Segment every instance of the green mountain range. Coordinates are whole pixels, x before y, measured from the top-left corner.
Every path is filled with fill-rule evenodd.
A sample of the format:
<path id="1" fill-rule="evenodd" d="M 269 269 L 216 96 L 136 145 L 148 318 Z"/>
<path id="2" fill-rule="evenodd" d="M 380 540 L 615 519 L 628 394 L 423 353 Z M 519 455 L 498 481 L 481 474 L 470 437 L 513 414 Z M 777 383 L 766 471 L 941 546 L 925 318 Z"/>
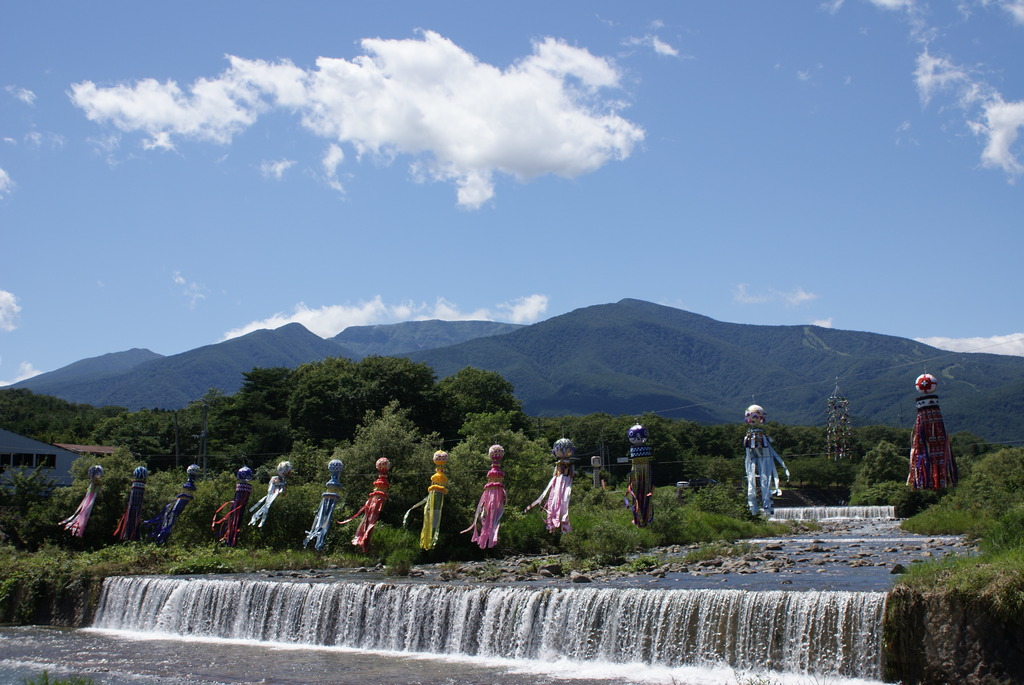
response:
<path id="1" fill-rule="evenodd" d="M 507 333 L 523 327 L 522 325 L 487 321 L 452 321 L 428 320 L 385 325 L 350 326 L 331 339 L 355 355 L 352 359 L 357 361 L 365 356 L 402 356 L 413 352 L 438 348 L 456 344 L 472 339 Z"/>
<path id="2" fill-rule="evenodd" d="M 74 402 L 105 406 L 180 408 L 214 388 L 231 395 L 242 385 L 242 373 L 256 367 L 291 367 L 332 356 L 399 355 L 429 364 L 441 378 L 468 366 L 497 372 L 512 382 L 527 414 L 547 416 L 601 412 L 617 415 L 649 412 L 706 423 L 738 422 L 751 402 L 764 406 L 771 421 L 816 426 L 825 423 L 827 398 L 837 390 L 848 399 L 854 425 L 912 425 L 915 413 L 914 379 L 925 370 L 938 378 L 940 400 L 948 431 L 966 430 L 992 441 L 1019 439 L 1019 417 L 1024 414 L 1024 357 L 948 352 L 904 338 L 810 326 L 760 326 L 722 322 L 674 308 L 631 299 L 583 308 L 528 326 L 475 322 L 426 321 L 350 328 L 328 341 L 293 323 L 164 358 L 146 350 L 133 350 L 82 361 L 15 385 Z"/>

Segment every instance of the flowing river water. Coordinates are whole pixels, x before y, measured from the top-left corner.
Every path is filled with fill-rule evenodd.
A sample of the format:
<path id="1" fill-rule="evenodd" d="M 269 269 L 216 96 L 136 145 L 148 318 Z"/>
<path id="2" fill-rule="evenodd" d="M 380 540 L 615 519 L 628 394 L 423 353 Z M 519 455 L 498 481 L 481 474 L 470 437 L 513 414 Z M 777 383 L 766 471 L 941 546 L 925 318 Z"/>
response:
<path id="1" fill-rule="evenodd" d="M 51 676 L 82 675 L 100 683 L 419 683 L 430 685 L 473 683 L 664 683 L 692 685 L 738 683 L 877 683 L 881 677 L 880 631 L 886 591 L 893 585 L 892 567 L 952 553 L 968 553 L 961 540 L 904 534 L 892 518 L 850 518 L 855 509 L 843 518 L 831 517 L 815 534 L 751 541 L 762 551 L 737 565 L 696 565 L 679 572 L 601 579 L 583 586 L 558 578 L 525 583 L 497 584 L 365 578 L 347 571 L 316 579 L 245 576 L 108 578 L 93 627 L 75 630 L 38 627 L 0 628 L 0 683 L 20 683 L 47 670 Z"/>

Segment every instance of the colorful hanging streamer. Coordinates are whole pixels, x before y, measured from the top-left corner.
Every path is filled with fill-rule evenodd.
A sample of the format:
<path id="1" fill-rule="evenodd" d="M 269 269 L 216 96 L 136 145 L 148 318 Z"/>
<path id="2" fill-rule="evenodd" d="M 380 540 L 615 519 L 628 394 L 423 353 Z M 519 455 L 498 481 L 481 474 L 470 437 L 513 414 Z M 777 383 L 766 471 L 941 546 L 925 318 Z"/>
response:
<path id="1" fill-rule="evenodd" d="M 932 393 L 937 386 L 937 379 L 930 374 L 924 373 L 916 379 L 915 386 L 921 394 L 916 401 L 917 413 L 912 435 L 912 444 L 910 454 L 910 470 L 907 483 L 914 489 L 938 490 L 956 485 L 958 478 L 958 472 L 939 407 L 937 395 Z"/>
<path id="2" fill-rule="evenodd" d="M 218 540 L 229 546 L 233 547 L 237 544 L 241 527 L 242 517 L 252 489 L 251 481 L 254 475 L 251 468 L 243 466 L 236 473 L 237 482 L 234 499 L 223 504 L 216 510 L 211 523 L 211 529 L 216 530 L 219 525 L 221 527 L 217 532 Z M 227 512 L 218 520 L 217 515 L 227 508 Z"/>
<path id="3" fill-rule="evenodd" d="M 438 449 L 433 455 L 432 459 L 435 466 L 435 472 L 431 477 L 431 483 L 425 498 L 412 506 L 405 514 L 403 518 L 403 527 L 406 527 L 410 513 L 419 506 L 423 506 L 423 524 L 420 537 L 420 547 L 425 550 L 432 549 L 438 540 L 441 516 L 445 496 L 447 492 L 447 477 L 444 472 L 444 468 L 449 456 L 447 452 Z"/>
<path id="4" fill-rule="evenodd" d="M 488 449 L 488 456 L 492 463 L 491 467 L 486 476 L 487 481 L 477 506 L 471 526 L 461 533 L 472 532 L 471 540 L 476 543 L 482 549 L 493 548 L 497 543 L 500 524 L 507 498 L 507 494 L 503 482 L 505 474 L 500 467 L 500 463 L 506 454 L 501 445 L 494 444 Z"/>
<path id="5" fill-rule="evenodd" d="M 337 525 L 344 525 L 362 516 L 361 521 L 352 540 L 352 544 L 360 548 L 364 553 L 368 551 L 369 542 L 383 507 L 388 498 L 388 492 L 390 485 L 386 477 L 391 465 L 387 458 L 383 457 L 378 459 L 375 465 L 379 475 L 373 484 L 373 490 L 364 504 L 352 517 L 343 521 L 339 521 Z"/>
<path id="6" fill-rule="evenodd" d="M 94 465 L 88 468 L 87 474 L 89 481 L 86 492 L 75 511 L 72 515 L 57 524 L 62 527 L 76 537 L 83 537 L 86 526 L 98 495 L 102 488 L 103 467 L 99 465 Z"/>
<path id="7" fill-rule="evenodd" d="M 641 424 L 636 424 L 628 430 L 627 436 L 631 444 L 629 453 L 631 465 L 627 488 L 626 505 L 633 513 L 633 523 L 639 527 L 645 527 L 653 521 L 654 515 L 653 491 L 650 447 L 645 445 L 648 438 L 647 430 Z"/>
<path id="8" fill-rule="evenodd" d="M 158 544 L 163 544 L 167 542 L 171 534 L 174 525 L 187 505 L 194 497 L 196 489 L 195 480 L 201 472 L 201 467 L 197 464 L 192 464 L 186 469 L 187 481 L 181 485 L 181 490 L 174 501 L 167 504 L 160 515 L 144 522 L 145 526 L 152 529 L 148 536 Z"/>
<path id="9" fill-rule="evenodd" d="M 539 497 L 525 509 L 524 513 L 541 503 L 547 495 L 547 500 L 542 509 L 546 512 L 545 523 L 548 531 L 554 533 L 555 531 L 570 532 L 571 526 L 568 517 L 573 478 L 576 470 L 571 462 L 576 449 L 568 438 L 561 438 L 553 444 L 552 453 L 556 459 L 552 477 Z"/>
<path id="10" fill-rule="evenodd" d="M 139 540 L 141 535 L 142 513 L 142 507 L 148 471 L 144 466 L 135 467 L 130 487 L 129 496 L 125 510 L 114 532 L 114 536 L 124 540 Z"/>
<path id="11" fill-rule="evenodd" d="M 773 494 L 781 495 L 780 479 L 776 465 L 776 461 L 785 472 L 788 481 L 790 477 L 789 471 L 781 457 L 774 448 L 771 440 L 760 426 L 766 422 L 766 411 L 757 404 L 749 406 L 745 413 L 745 420 L 751 426 L 744 437 L 745 459 L 745 466 L 748 488 L 747 493 L 748 505 L 752 515 L 758 515 L 761 508 L 768 517 L 774 514 Z M 757 494 L 760 486 L 760 500 Z"/>
<path id="12" fill-rule="evenodd" d="M 827 452 L 830 459 L 836 459 L 844 458 L 848 453 L 851 436 L 851 422 L 849 408 L 849 402 L 846 397 L 839 394 L 838 383 L 833 393 L 827 400 L 826 434 L 827 438 Z"/>
<path id="13" fill-rule="evenodd" d="M 343 462 L 337 459 L 333 459 L 328 464 L 329 479 L 325 485 L 326 489 L 322 494 L 322 498 L 311 529 L 307 533 L 303 544 L 305 548 L 311 541 L 315 541 L 314 547 L 318 552 L 323 550 L 329 530 L 333 522 L 333 514 L 340 496 L 341 483 L 339 477 L 344 467 Z"/>
<path id="14" fill-rule="evenodd" d="M 250 521 L 250 525 L 255 525 L 262 528 L 265 522 L 271 506 L 276 499 L 285 492 L 287 484 L 286 478 L 293 473 L 292 464 L 288 461 L 281 461 L 276 468 L 276 475 L 271 477 L 266 495 L 250 508 L 249 512 L 255 512 Z"/>

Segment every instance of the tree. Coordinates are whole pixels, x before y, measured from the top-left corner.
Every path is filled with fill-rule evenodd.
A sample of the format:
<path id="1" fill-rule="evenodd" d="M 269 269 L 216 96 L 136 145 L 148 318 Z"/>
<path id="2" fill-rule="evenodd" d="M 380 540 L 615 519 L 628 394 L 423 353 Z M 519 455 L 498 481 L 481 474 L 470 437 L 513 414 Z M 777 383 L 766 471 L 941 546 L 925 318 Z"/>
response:
<path id="1" fill-rule="evenodd" d="M 0 542 L 11 542 L 16 548 L 34 550 L 53 530 L 53 519 L 49 516 L 50 508 L 42 506 L 48 500 L 48 496 L 53 487 L 54 481 L 46 477 L 40 466 L 30 471 L 18 468 L 7 469 L 0 480 Z"/>
<path id="2" fill-rule="evenodd" d="M 483 370 L 468 366 L 438 382 L 442 410 L 442 429 L 445 435 L 456 435 L 468 415 L 476 413 L 509 412 L 513 415 L 513 429 L 522 430 L 528 428 L 529 418 L 523 413 L 521 404 L 515 396 L 513 384 L 496 372 Z"/>
<path id="3" fill-rule="evenodd" d="M 292 370 L 285 367 L 255 368 L 243 374 L 244 380 L 242 388 L 231 398 L 224 410 L 220 413 L 218 430 L 232 437 L 234 450 L 252 457 L 257 461 L 266 461 L 288 452 L 292 447 L 293 439 L 288 417 L 288 402 L 293 387 Z"/>
<path id="4" fill-rule="evenodd" d="M 905 482 L 908 474 L 908 456 L 891 443 L 883 440 L 865 454 L 862 460 L 852 488 L 853 492 L 858 492 L 886 481 L 900 481 Z"/>
<path id="5" fill-rule="evenodd" d="M 349 359 L 333 357 L 324 360 L 300 365 L 294 372 L 294 385 L 288 401 L 288 417 L 293 430 L 298 437 L 315 443 L 334 442 L 351 438 L 362 415 L 358 409 L 354 392 L 356 381 L 356 364 Z"/>
<path id="6" fill-rule="evenodd" d="M 394 400 L 407 411 L 410 420 L 424 432 L 430 432 L 438 424 L 439 404 L 434 372 L 425 364 L 402 358 L 370 356 L 357 363 L 343 358 L 333 358 L 301 365 L 295 372 L 294 388 L 288 403 L 288 415 L 297 436 L 320 444 L 352 439 L 366 412 L 380 412 Z"/>

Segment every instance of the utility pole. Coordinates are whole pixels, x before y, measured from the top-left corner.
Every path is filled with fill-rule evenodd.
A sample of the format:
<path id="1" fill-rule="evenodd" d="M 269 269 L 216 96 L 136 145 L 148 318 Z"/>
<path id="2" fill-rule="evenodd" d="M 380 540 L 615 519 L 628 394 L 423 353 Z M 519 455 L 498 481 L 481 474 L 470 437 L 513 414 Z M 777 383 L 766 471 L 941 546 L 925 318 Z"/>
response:
<path id="1" fill-rule="evenodd" d="M 202 429 L 200 439 L 200 447 L 204 476 L 207 472 L 207 406 L 204 401 L 202 409 Z"/>
<path id="2" fill-rule="evenodd" d="M 180 436 L 179 432 L 180 430 L 178 412 L 174 410 L 174 425 L 175 447 L 175 467 L 180 468 Z"/>

